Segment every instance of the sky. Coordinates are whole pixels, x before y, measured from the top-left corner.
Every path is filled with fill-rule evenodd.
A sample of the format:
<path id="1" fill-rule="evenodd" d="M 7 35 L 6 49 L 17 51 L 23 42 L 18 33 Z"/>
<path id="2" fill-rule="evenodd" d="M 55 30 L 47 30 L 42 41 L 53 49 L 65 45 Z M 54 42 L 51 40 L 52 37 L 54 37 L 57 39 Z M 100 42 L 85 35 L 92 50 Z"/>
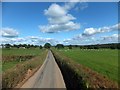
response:
<path id="1" fill-rule="evenodd" d="M 70 44 L 75 45 L 85 45 L 98 44 L 113 43 L 117 43 L 118 41 L 119 36 L 118 32 L 120 25 L 118 22 L 118 3 L 116 2 L 3 2 L 2 5 L 2 21 L 1 34 L 0 40 L 2 44 L 7 44 L 5 43 L 14 44 L 26 44 L 43 45 L 48 42 L 54 45 L 59 44 L 57 43 L 68 45 Z"/>

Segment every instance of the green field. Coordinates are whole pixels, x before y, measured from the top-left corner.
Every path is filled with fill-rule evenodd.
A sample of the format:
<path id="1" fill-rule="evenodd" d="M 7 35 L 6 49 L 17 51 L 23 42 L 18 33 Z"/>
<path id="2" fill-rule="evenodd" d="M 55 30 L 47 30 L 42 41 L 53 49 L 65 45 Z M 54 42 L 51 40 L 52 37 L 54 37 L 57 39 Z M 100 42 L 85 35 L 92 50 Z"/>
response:
<path id="1" fill-rule="evenodd" d="M 9 56 L 28 56 L 26 55 L 37 56 L 39 55 L 44 51 L 38 48 L 37 49 L 31 48 L 33 49 L 2 49 L 2 56 L 5 57 L 3 56 L 8 56 L 9 59 Z M 19 62 L 21 61 L 17 60 L 10 61 L 9 60 L 3 64 L 2 65 L 2 70 L 3 72 L 13 67 L 17 64 L 23 63 L 26 61 Z"/>
<path id="2" fill-rule="evenodd" d="M 6 55 L 4 56 L 11 55 L 38 55 L 44 50 L 42 50 L 38 48 L 24 49 L 18 49 L 15 48 L 11 49 L 2 49 L 2 55 Z"/>
<path id="3" fill-rule="evenodd" d="M 7 62 L 3 64 L 2 65 L 2 70 L 3 72 L 13 67 L 17 64 L 23 63 L 25 61 L 20 62 L 16 61 L 9 61 L 11 62 Z"/>
<path id="4" fill-rule="evenodd" d="M 2 49 L 2 82 L 3 82 L 2 84 L 4 88 L 11 88 L 15 87 L 18 83 L 25 79 L 26 75 L 29 69 L 30 71 L 31 69 L 32 73 L 35 73 L 35 69 L 36 70 L 41 67 L 41 66 L 43 63 L 45 59 L 47 54 L 47 50 L 36 48 L 22 49 L 18 49 L 13 48 L 9 49 Z"/>
<path id="5" fill-rule="evenodd" d="M 118 81 L 118 50 L 113 50 L 107 49 L 101 50 L 103 49 L 95 50 L 85 50 L 75 48 L 70 50 L 66 49 L 62 49 L 58 51 L 62 53 L 62 54 L 67 56 L 76 62 L 78 62 L 78 63 L 90 68 L 95 71 L 96 71 L 101 74 L 106 76 L 112 80 L 114 81 Z"/>

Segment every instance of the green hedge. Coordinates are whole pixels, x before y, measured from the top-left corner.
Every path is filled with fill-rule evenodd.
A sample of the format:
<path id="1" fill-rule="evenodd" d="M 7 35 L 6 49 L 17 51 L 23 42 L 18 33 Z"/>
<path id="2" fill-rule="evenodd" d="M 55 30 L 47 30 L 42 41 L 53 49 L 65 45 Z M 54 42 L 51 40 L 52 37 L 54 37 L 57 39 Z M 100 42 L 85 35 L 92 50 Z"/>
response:
<path id="1" fill-rule="evenodd" d="M 57 51 L 53 49 L 52 51 L 57 63 L 59 66 L 63 75 L 63 79 L 64 78 L 67 89 L 71 88 L 75 88 L 79 90 L 84 90 L 88 88 L 116 88 L 114 89 L 118 88 L 118 84 L 114 82 L 113 82 L 104 76 L 92 70 L 91 69 L 81 65 L 82 64 L 79 64 L 73 60 L 67 57 L 58 51 Z"/>
<path id="2" fill-rule="evenodd" d="M 61 70 L 61 72 L 62 72 L 65 83 L 68 90 L 72 88 L 77 88 L 75 89 L 83 90 L 87 89 L 87 85 L 85 84 L 87 84 L 83 77 L 83 73 L 78 71 L 78 70 L 75 65 L 75 63 L 70 60 L 59 53 L 58 53 L 54 51 L 52 51 L 58 65 Z"/>

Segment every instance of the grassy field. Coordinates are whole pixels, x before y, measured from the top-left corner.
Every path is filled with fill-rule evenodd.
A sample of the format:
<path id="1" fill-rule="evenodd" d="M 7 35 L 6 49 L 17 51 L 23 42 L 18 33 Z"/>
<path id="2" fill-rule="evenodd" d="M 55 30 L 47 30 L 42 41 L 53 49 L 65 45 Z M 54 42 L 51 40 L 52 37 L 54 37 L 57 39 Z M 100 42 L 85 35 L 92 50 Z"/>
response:
<path id="1" fill-rule="evenodd" d="M 2 70 L 3 72 L 13 67 L 17 64 L 23 63 L 25 61 L 21 62 L 16 61 L 12 61 L 10 62 L 9 62 L 2 64 Z"/>
<path id="2" fill-rule="evenodd" d="M 61 53 L 67 56 L 76 62 L 78 62 L 78 63 L 88 67 L 95 71 L 97 71 L 97 72 L 102 74 L 103 75 L 107 76 L 109 78 L 114 81 L 118 81 L 118 50 L 112 50 L 108 49 L 102 50 L 103 49 L 97 50 L 85 50 L 74 48 L 76 49 L 67 50 L 69 49 L 63 49 L 59 50 Z"/>
<path id="3" fill-rule="evenodd" d="M 37 56 L 39 55 L 44 51 L 39 49 L 38 48 L 36 49 L 31 48 L 33 49 L 2 49 L 2 56 L 5 57 L 3 56 L 8 56 L 8 60 L 9 58 L 9 56 L 28 56 L 26 55 Z M 7 62 L 3 63 L 2 66 L 2 70 L 3 72 L 13 67 L 17 64 L 22 63 L 24 63 L 25 60 L 21 62 L 19 61 L 21 60 L 15 60 L 11 61 L 7 60 Z"/>
<path id="4" fill-rule="evenodd" d="M 13 55 L 39 55 L 42 51 L 42 50 L 38 48 L 24 49 L 18 49 L 15 48 L 11 49 L 2 49 L 2 55 L 7 55 L 5 56 L 10 55 L 8 56 Z"/>
<path id="5" fill-rule="evenodd" d="M 47 54 L 47 50 L 36 48 L 33 49 L 33 48 L 29 49 L 3 49 L 2 52 L 2 60 L 4 57 L 4 63 L 2 63 L 2 82 L 3 88 L 11 88 L 15 87 L 18 83 L 25 79 L 26 76 L 28 72 L 28 70 L 31 70 L 31 74 L 35 72 L 35 70 L 36 70 L 41 67 L 41 66 L 43 63 L 45 59 Z M 23 59 L 24 60 L 19 60 L 19 59 Z"/>

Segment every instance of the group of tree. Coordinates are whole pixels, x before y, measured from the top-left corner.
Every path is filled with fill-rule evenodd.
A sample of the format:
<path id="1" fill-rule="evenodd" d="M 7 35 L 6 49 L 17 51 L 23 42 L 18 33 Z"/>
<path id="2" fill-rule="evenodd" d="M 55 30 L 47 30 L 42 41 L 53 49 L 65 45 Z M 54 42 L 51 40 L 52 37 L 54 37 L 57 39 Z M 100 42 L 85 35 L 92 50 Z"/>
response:
<path id="1" fill-rule="evenodd" d="M 51 45 L 50 43 L 45 43 L 44 48 L 50 49 Z"/>
<path id="2" fill-rule="evenodd" d="M 37 45 L 24 44 L 17 44 L 19 45 L 15 44 L 11 45 L 12 44 L 2 44 L 1 46 L 4 48 L 28 48 L 26 49 L 31 48 L 38 48 L 42 49 L 43 47 L 40 45 L 41 46 Z"/>
<path id="3" fill-rule="evenodd" d="M 66 47 L 69 49 L 72 49 L 74 46 L 74 48 L 87 49 L 120 49 L 120 43 L 112 43 L 108 44 L 103 44 L 89 45 L 69 45 L 57 44 L 55 47 L 55 48 L 60 49 Z"/>
<path id="4" fill-rule="evenodd" d="M 62 44 L 58 44 L 54 47 L 58 49 L 64 48 L 64 45 Z"/>
<path id="5" fill-rule="evenodd" d="M 106 49 L 120 49 L 120 43 L 112 43 L 110 44 L 102 44 L 92 45 L 88 45 L 80 46 L 81 49 L 101 49 L 99 48 Z"/>
<path id="6" fill-rule="evenodd" d="M 60 49 L 64 48 L 65 47 L 69 48 L 67 49 L 72 49 L 74 47 L 82 49 L 98 49 L 102 48 L 113 49 L 120 49 L 120 43 L 113 43 L 109 44 L 103 44 L 89 45 L 69 45 L 57 44 L 55 47 L 55 48 Z M 7 48 L 13 48 L 11 47 L 18 48 L 38 48 L 42 49 L 43 47 L 49 49 L 51 48 L 51 44 L 49 43 L 45 43 L 44 46 L 40 45 L 36 45 L 24 44 L 18 44 L 20 45 L 13 44 L 15 45 L 7 44 L 2 45 L 4 44 L 1 45 L 1 46 Z"/>
<path id="7" fill-rule="evenodd" d="M 12 44 L 2 44 L 1 46 L 4 48 L 28 48 L 26 49 L 31 48 L 38 48 L 42 49 L 43 47 L 48 49 L 52 46 L 51 45 L 50 43 L 45 43 L 45 45 L 44 46 L 40 45 L 36 45 L 24 44 L 17 44 L 19 45 L 15 44 L 11 45 Z"/>

